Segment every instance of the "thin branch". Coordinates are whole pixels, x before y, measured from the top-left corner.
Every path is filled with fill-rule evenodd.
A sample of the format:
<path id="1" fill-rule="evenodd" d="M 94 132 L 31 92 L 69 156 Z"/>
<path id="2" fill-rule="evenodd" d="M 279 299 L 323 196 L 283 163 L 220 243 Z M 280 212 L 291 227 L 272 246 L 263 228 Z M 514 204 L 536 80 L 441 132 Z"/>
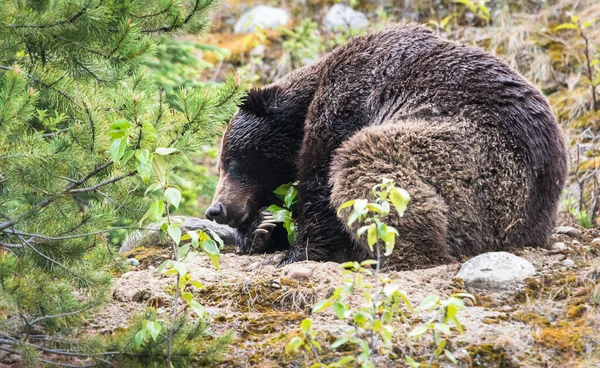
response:
<path id="1" fill-rule="evenodd" d="M 45 133 L 40 136 L 45 138 L 48 137 L 52 137 L 61 134 L 65 132 L 70 131 L 70 128 L 66 128 L 53 132 L 49 133 Z"/>
<path id="2" fill-rule="evenodd" d="M 88 9 L 92 1 L 89 1 L 81 10 L 70 17 L 70 18 L 62 20 L 56 22 L 43 25 L 29 24 L 11 24 L 7 26 L 10 28 L 48 28 L 57 26 L 69 23 L 73 23 L 79 19 Z M 100 2 L 99 5 L 100 6 L 102 2 Z"/>
<path id="3" fill-rule="evenodd" d="M 102 230 L 94 232 L 55 237 L 37 234 L 32 234 L 23 232 L 16 230 L 6 230 L 3 232 L 12 235 L 20 236 L 24 236 L 46 240 L 52 241 L 72 239 L 77 238 L 96 235 L 112 232 L 112 231 L 125 229 L 130 230 L 137 230 L 152 231 L 152 229 L 140 228 L 135 228 L 122 226 L 120 227 L 115 227 L 110 229 Z"/>
<path id="4" fill-rule="evenodd" d="M 38 360 L 43 363 L 54 365 L 62 367 L 75 368 L 90 368 L 96 366 L 96 364 L 80 365 L 76 365 L 65 363 L 52 361 L 45 359 L 39 358 L 35 358 Z M 21 353 L 15 350 L 8 348 L 4 347 L 0 345 L 0 350 L 1 350 L 14 354 L 21 356 Z M 18 345 L 16 344 L 10 344 L 13 345 Z M 10 340 L 6 340 L 4 341 L 8 341 Z"/>
<path id="5" fill-rule="evenodd" d="M 32 321 L 30 321 L 30 325 L 32 325 L 38 322 L 48 319 L 64 317 L 72 315 L 79 314 L 88 310 L 93 306 L 88 306 L 84 308 L 76 311 L 63 313 L 55 315 L 48 315 L 40 317 L 37 318 Z"/>
<path id="6" fill-rule="evenodd" d="M 123 179 L 127 177 L 135 175 L 138 172 L 134 170 L 128 173 L 102 182 L 90 187 L 76 189 L 72 189 L 65 192 L 66 193 L 74 194 L 75 193 L 80 193 L 96 191 L 98 189 L 109 184 L 111 184 Z"/>
<path id="7" fill-rule="evenodd" d="M 180 28 L 188 23 L 196 13 L 205 9 L 212 4 L 213 1 L 207 1 L 201 8 L 200 4 L 200 0 L 196 0 L 193 8 L 190 12 L 182 22 L 178 24 L 177 19 L 170 25 L 165 25 L 161 27 L 149 29 L 143 29 L 140 31 L 146 33 L 163 32 L 168 32 Z"/>
<path id="8" fill-rule="evenodd" d="M 128 13 L 133 17 L 139 19 L 149 18 L 164 14 L 168 12 L 173 5 L 174 3 L 174 1 L 172 0 L 171 1 L 168 6 L 164 9 L 156 13 L 141 15 L 137 15 L 132 13 Z"/>
<path id="9" fill-rule="evenodd" d="M 77 274 L 59 262 L 53 259 L 36 249 L 29 241 L 24 239 L 22 236 L 18 235 L 17 236 L 21 241 L 21 242 L 25 244 L 36 253 L 45 259 L 55 264 L 64 269 L 69 273 L 75 277 L 89 284 L 91 284 L 88 280 L 81 276 Z"/>

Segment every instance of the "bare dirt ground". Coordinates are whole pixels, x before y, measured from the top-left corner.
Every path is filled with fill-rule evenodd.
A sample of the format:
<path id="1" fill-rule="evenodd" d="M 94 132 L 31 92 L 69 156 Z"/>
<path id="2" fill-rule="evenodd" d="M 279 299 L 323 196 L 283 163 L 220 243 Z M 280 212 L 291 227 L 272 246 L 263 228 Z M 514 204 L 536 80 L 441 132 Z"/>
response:
<path id="1" fill-rule="evenodd" d="M 598 230 L 586 230 L 579 239 L 554 234 L 551 243 L 564 242 L 564 249 L 526 249 L 514 251 L 535 266 L 537 274 L 521 287 L 500 293 L 466 290 L 461 280 L 455 279 L 460 263 L 422 270 L 383 273 L 382 277 L 388 277 L 400 284 L 413 303 L 418 304 L 426 295 L 435 294 L 444 297 L 456 292 L 472 292 L 477 300 L 462 311 L 459 316 L 465 327 L 465 335 L 453 335 L 448 345 L 459 360 L 459 367 L 600 367 L 600 239 Z M 264 260 L 266 256 L 241 256 L 226 252 L 221 259 L 221 271 L 216 271 L 207 257 L 191 256 L 185 262 L 193 277 L 205 286 L 193 292 L 211 316 L 212 332 L 216 335 L 232 330 L 235 337 L 230 351 L 219 366 L 226 367 L 304 367 L 315 362 L 314 357 L 300 353 L 294 356 L 285 353 L 285 345 L 294 336 L 299 335 L 299 323 L 310 315 L 323 349 L 319 354 L 323 362 L 352 353 L 328 350 L 327 346 L 351 327 L 328 312 L 309 315 L 313 304 L 328 297 L 334 289 L 342 284 L 342 271 L 338 263 L 302 262 L 279 269 L 268 265 L 248 272 L 249 265 Z M 148 307 L 162 308 L 167 314 L 173 305 L 168 289 L 174 280 L 157 274 L 156 268 L 168 255 L 168 250 L 157 248 L 138 248 L 127 256 L 139 259 L 140 264 L 124 274 L 115 282 L 110 303 L 91 318 L 81 333 L 112 333 L 126 326 L 132 315 Z M 406 338 L 406 333 L 418 324 L 419 316 L 413 316 L 412 323 L 397 321 L 393 351 L 378 360 L 378 366 L 406 366 L 403 355 L 409 355 L 420 361 L 427 361 L 432 349 L 429 340 L 415 341 Z M 438 360 L 439 366 L 451 366 L 448 360 Z"/>

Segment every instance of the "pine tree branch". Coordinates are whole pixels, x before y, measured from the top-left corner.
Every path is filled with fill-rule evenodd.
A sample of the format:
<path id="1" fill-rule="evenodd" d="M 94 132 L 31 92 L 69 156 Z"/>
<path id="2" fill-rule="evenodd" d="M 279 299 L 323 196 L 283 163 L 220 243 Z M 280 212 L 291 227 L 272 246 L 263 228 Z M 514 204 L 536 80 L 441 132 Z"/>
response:
<path id="1" fill-rule="evenodd" d="M 201 6 L 200 4 L 200 0 L 195 0 L 194 6 L 190 12 L 182 22 L 178 24 L 176 18 L 171 25 L 165 25 L 161 27 L 148 29 L 142 29 L 141 32 L 145 33 L 166 32 L 170 32 L 178 29 L 189 23 L 195 14 L 202 11 L 206 10 L 213 2 L 212 0 L 209 0 Z"/>
<path id="2" fill-rule="evenodd" d="M 155 17 L 166 13 L 170 10 L 174 3 L 174 1 L 172 0 L 171 1 L 168 6 L 164 9 L 156 13 L 147 14 L 143 15 L 137 15 L 132 13 L 128 13 L 133 17 L 138 19 L 142 19 Z"/>
<path id="3" fill-rule="evenodd" d="M 75 365 L 66 363 L 51 361 L 46 359 L 40 358 L 35 358 L 39 361 L 43 363 L 48 364 L 55 366 L 65 367 L 70 368 L 91 368 L 96 366 L 96 364 L 80 365 Z M 21 356 L 21 353 L 17 351 L 0 345 L 0 350 L 2 350 L 10 353 L 13 354 Z M 17 346 L 22 344 L 12 344 L 10 345 Z M 11 340 L 7 340 L 5 341 L 9 341 Z"/>
<path id="4" fill-rule="evenodd" d="M 92 306 L 91 305 L 76 311 L 69 312 L 53 315 L 48 315 L 40 317 L 37 318 L 32 321 L 29 322 L 30 325 L 33 325 L 44 320 L 48 319 L 64 317 L 82 313 L 92 308 Z"/>
<path id="5" fill-rule="evenodd" d="M 10 28 L 34 28 L 38 29 L 49 28 L 57 26 L 75 22 L 88 10 L 90 5 L 93 1 L 89 1 L 81 10 L 74 14 L 69 18 L 51 23 L 43 25 L 29 24 L 11 24 L 7 26 Z M 102 1 L 98 2 L 98 7 L 101 7 Z"/>
<path id="6" fill-rule="evenodd" d="M 134 170 L 126 174 L 107 180 L 90 187 L 75 189 L 69 190 L 64 193 L 68 193 L 73 194 L 76 193 L 92 192 L 102 187 L 116 182 L 128 177 L 135 175 L 138 171 Z"/>
<path id="7" fill-rule="evenodd" d="M 109 233 L 118 230 L 135 230 L 154 231 L 146 228 L 136 228 L 124 226 L 119 227 L 114 227 L 110 229 L 101 230 L 99 231 L 80 234 L 69 235 L 63 236 L 49 236 L 38 234 L 32 234 L 23 232 L 16 230 L 4 230 L 3 232 L 10 235 L 23 236 L 40 239 L 52 241 L 65 240 L 97 235 L 105 233 Z M 160 231 L 159 229 L 155 231 Z"/>
<path id="8" fill-rule="evenodd" d="M 24 239 L 21 235 L 17 235 L 17 236 L 24 246 L 25 245 L 26 245 L 36 253 L 45 259 L 53 263 L 62 268 L 75 277 L 87 283 L 88 284 L 92 284 L 88 280 L 81 276 L 77 274 L 59 262 L 46 255 L 35 248 L 28 240 Z"/>

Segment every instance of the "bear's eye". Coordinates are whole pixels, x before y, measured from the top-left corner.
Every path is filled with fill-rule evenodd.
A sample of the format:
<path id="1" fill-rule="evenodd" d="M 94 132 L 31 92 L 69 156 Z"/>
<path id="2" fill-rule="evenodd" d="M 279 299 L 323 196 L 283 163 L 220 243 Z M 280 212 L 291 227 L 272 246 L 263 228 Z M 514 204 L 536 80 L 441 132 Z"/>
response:
<path id="1" fill-rule="evenodd" d="M 232 160 L 227 160 L 226 163 L 226 169 L 229 174 L 234 174 L 238 171 L 237 170 L 238 165 L 236 161 Z"/>

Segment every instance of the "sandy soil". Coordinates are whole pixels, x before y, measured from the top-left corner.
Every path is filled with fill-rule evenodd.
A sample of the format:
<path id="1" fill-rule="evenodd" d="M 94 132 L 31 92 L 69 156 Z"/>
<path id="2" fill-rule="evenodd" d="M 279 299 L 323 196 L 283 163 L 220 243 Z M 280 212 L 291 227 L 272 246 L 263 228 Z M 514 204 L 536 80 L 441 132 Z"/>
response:
<path id="1" fill-rule="evenodd" d="M 515 251 L 536 266 L 537 274 L 521 287 L 500 293 L 465 290 L 461 280 L 455 279 L 460 263 L 415 271 L 385 272 L 381 275 L 398 282 L 415 305 L 427 295 L 434 294 L 444 297 L 456 292 L 471 291 L 478 298 L 459 314 L 466 331 L 464 335 L 453 335 L 448 345 L 459 360 L 459 366 L 504 367 L 537 366 L 600 367 L 600 287 L 596 284 L 600 271 L 600 240 L 593 241 L 599 234 L 591 229 L 578 239 L 563 235 L 554 235 L 551 243 L 564 242 L 566 249 L 527 249 Z M 301 262 L 278 269 L 269 264 L 248 272 L 249 267 L 275 256 L 242 256 L 226 253 L 221 258 L 221 271 L 216 271 L 206 256 L 190 256 L 185 262 L 193 277 L 206 287 L 193 291 L 212 319 L 212 332 L 218 334 L 233 330 L 235 337 L 230 351 L 221 365 L 225 367 L 242 367 L 309 366 L 315 361 L 312 356 L 301 354 L 290 356 L 283 351 L 286 343 L 298 333 L 301 320 L 309 316 L 313 304 L 328 297 L 342 282 L 342 271 L 338 263 Z M 149 306 L 160 308 L 167 314 L 172 306 L 172 299 L 167 290 L 174 280 L 156 274 L 156 268 L 168 255 L 167 249 L 138 249 L 128 256 L 140 260 L 140 264 L 124 274 L 114 283 L 111 302 L 91 318 L 82 333 L 111 333 L 127 324 L 131 316 Z M 396 332 L 393 351 L 378 361 L 378 366 L 405 366 L 403 355 L 408 354 L 421 361 L 426 361 L 432 349 L 428 340 L 414 341 L 406 339 L 406 333 L 420 322 L 423 316 L 412 316 L 411 323 L 395 322 Z M 325 363 L 349 353 L 328 350 L 326 346 L 351 328 L 347 323 L 340 321 L 329 311 L 312 315 L 313 325 L 324 348 L 319 354 Z M 452 366 L 444 359 L 437 362 L 442 366 Z"/>

